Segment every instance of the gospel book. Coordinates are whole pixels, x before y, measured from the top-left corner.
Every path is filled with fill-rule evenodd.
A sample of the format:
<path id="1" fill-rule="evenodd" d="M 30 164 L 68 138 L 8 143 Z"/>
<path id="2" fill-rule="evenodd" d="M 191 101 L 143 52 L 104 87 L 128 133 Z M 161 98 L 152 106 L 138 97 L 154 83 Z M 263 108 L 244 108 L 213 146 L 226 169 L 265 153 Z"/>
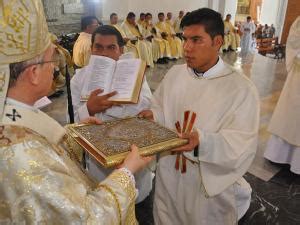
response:
<path id="1" fill-rule="evenodd" d="M 128 118 L 105 122 L 99 125 L 92 124 L 78 125 L 72 125 L 68 127 L 68 133 L 80 146 L 97 160 L 102 166 L 107 168 L 120 164 L 124 159 L 130 150 L 132 144 L 137 145 L 142 156 L 147 156 L 176 148 L 185 144 L 189 141 L 178 138 L 177 134 L 173 131 L 162 126 L 152 121 L 136 117 Z"/>
<path id="2" fill-rule="evenodd" d="M 138 103 L 139 97 L 143 82 L 145 69 L 145 62 L 140 59 L 130 58 L 132 59 L 121 59 L 117 61 L 107 57 L 92 55 L 88 64 L 85 69 L 86 72 L 85 75 L 88 76 L 89 82 L 86 82 L 83 88 L 83 95 L 81 95 L 81 100 L 86 101 L 92 91 L 100 88 L 105 91 L 99 95 L 106 94 L 113 91 L 117 91 L 116 95 L 111 97 L 109 100 L 116 102 L 125 103 Z"/>

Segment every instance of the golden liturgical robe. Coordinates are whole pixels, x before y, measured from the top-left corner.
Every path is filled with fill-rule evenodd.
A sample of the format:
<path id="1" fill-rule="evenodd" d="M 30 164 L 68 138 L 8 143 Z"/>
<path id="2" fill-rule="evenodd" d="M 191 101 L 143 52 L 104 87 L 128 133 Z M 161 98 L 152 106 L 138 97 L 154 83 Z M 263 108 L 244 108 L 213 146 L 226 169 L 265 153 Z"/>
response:
<path id="1" fill-rule="evenodd" d="M 5 106 L 1 129 L 0 150 L 0 194 L 1 198 L 0 211 L 0 224 L 105 224 L 136 224 L 134 212 L 135 188 L 129 176 L 121 170 L 116 170 L 106 179 L 98 185 L 94 185 L 81 170 L 79 166 L 69 156 L 75 157 L 70 148 L 66 148 L 65 129 L 54 120 L 42 112 L 22 103 L 10 99 L 10 103 Z"/>

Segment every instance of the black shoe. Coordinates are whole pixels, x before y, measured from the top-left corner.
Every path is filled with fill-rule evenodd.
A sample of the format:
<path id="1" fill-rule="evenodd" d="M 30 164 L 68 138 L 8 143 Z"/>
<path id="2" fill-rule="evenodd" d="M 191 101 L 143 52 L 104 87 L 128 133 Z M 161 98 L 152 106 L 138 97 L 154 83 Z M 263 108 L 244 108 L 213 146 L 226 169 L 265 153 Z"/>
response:
<path id="1" fill-rule="evenodd" d="M 162 60 L 164 64 L 168 64 L 168 59 L 167 58 L 163 58 Z"/>
<path id="2" fill-rule="evenodd" d="M 167 61 L 162 58 L 159 58 L 156 63 L 159 64 L 164 64 L 169 63 Z"/>

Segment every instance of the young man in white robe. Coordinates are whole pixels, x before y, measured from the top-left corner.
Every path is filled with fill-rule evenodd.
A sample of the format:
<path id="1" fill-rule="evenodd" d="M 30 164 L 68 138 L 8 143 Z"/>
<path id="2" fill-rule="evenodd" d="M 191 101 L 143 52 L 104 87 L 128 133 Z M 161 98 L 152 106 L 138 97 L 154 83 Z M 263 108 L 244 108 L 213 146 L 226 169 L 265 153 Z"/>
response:
<path id="1" fill-rule="evenodd" d="M 81 169 L 80 163 L 69 144 L 66 130 L 53 119 L 33 106 L 36 101 L 47 94 L 51 89 L 55 63 L 59 60 L 55 56 L 55 49 L 51 42 L 41 0 L 17 0 L 2 2 L 0 9 L 1 13 L 5 8 L 9 13 L 4 21 L 1 16 L 0 29 L 3 35 L 3 41 L 8 44 L 1 48 L 0 57 L 0 76 L 1 80 L 0 99 L 0 136 L 1 141 L 0 148 L 0 191 L 1 195 L 0 214 L 0 224 L 97 224 L 101 225 L 114 224 L 137 224 L 134 213 L 134 205 L 136 192 L 132 173 L 145 166 L 149 160 L 139 156 L 136 148 L 126 158 L 120 169 L 116 170 L 106 179 L 100 183 L 93 183 Z M 19 12 L 23 12 L 30 27 L 17 24 L 9 23 Z M 23 46 L 15 45 L 13 37 L 18 37 L 20 43 L 31 43 Z M 92 122 L 91 118 L 85 122 Z M 13 29 L 20 25 L 18 30 Z M 94 122 L 98 121 L 94 118 Z"/>
<path id="2" fill-rule="evenodd" d="M 288 76 L 275 109 L 269 126 L 269 130 L 272 134 L 268 142 L 264 157 L 272 161 L 277 163 L 290 164 L 290 170 L 295 173 L 300 174 L 300 88 L 299 90 L 300 84 L 300 15 L 295 21 L 291 27 L 289 33 L 286 46 L 286 67 L 288 72 Z"/>
<path id="3" fill-rule="evenodd" d="M 241 42 L 241 55 L 243 56 L 247 55 L 247 53 L 251 52 L 251 48 L 253 40 L 253 36 L 252 36 L 255 32 L 256 28 L 254 23 L 252 21 L 250 16 L 248 16 L 247 19 L 247 21 L 242 24 L 240 29 L 242 33 Z"/>
<path id="4" fill-rule="evenodd" d="M 81 29 L 82 31 L 76 41 L 73 48 L 73 60 L 75 65 L 80 68 L 83 67 L 88 64 L 91 53 L 91 36 L 92 34 L 99 25 L 99 23 L 98 19 L 94 16 L 86 16 L 81 19 Z"/>
<path id="5" fill-rule="evenodd" d="M 177 225 L 185 224 L 214 225 L 234 225 L 245 213 L 250 205 L 251 195 L 251 186 L 242 178 L 251 164 L 256 154 L 259 123 L 259 99 L 256 88 L 248 78 L 234 70 L 235 69 L 228 65 L 217 55 L 223 43 L 224 25 L 220 14 L 208 8 L 203 8 L 187 14 L 182 20 L 184 45 L 183 45 L 186 64 L 173 66 L 168 72 L 153 96 L 151 104 L 151 110 L 141 112 L 140 116 L 153 119 L 164 126 L 174 130 L 176 121 L 180 121 L 182 127 L 183 115 L 185 111 L 189 110 L 197 115 L 192 133 L 185 133 L 179 136 L 188 140 L 188 144 L 171 151 L 182 154 L 179 161 L 182 168 L 178 170 L 174 167 L 178 155 L 168 154 L 161 157 L 158 162 L 156 177 L 154 204 L 154 217 L 156 225 L 168 224 Z M 186 172 L 182 171 L 184 161 L 186 165 Z"/>
<path id="6" fill-rule="evenodd" d="M 92 92 L 87 102 L 80 101 L 82 95 L 86 95 L 87 91 L 83 88 L 89 86 L 87 84 L 90 80 L 86 70 L 86 66 L 82 69 L 78 69 L 71 81 L 71 85 L 72 99 L 75 117 L 75 121 L 79 121 L 83 118 L 90 116 L 94 116 L 102 121 L 106 121 L 118 118 L 123 118 L 136 115 L 141 111 L 150 108 L 150 101 L 152 94 L 146 80 L 143 81 L 142 90 L 141 89 L 139 100 L 137 104 L 125 104 L 117 105 L 108 99 L 116 94 L 116 92 L 112 92 L 104 95 L 101 95 L 102 90 L 98 89 Z M 108 57 L 115 60 L 119 60 L 123 52 L 124 41 L 120 33 L 117 29 L 109 25 L 104 25 L 96 29 L 92 36 L 92 55 L 96 55 Z M 150 169 L 146 168 L 137 174 L 136 173 L 137 185 L 139 194 L 137 202 L 140 202 L 146 198 L 152 189 L 152 179 L 153 175 Z M 97 181 L 101 181 L 113 171 L 112 169 L 103 169 L 93 158 L 87 157 L 86 162 L 88 171 Z"/>

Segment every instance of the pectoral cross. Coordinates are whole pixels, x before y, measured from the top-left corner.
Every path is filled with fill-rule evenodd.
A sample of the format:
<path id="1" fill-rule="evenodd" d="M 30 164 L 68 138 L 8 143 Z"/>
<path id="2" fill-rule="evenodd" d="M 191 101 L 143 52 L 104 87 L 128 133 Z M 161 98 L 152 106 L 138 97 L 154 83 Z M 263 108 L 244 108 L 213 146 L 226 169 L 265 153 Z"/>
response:
<path id="1" fill-rule="evenodd" d="M 15 122 L 16 120 L 16 118 L 21 118 L 21 115 L 15 110 L 17 109 L 13 109 L 12 112 L 12 114 L 7 113 L 6 116 L 11 119 L 11 120 Z"/>

